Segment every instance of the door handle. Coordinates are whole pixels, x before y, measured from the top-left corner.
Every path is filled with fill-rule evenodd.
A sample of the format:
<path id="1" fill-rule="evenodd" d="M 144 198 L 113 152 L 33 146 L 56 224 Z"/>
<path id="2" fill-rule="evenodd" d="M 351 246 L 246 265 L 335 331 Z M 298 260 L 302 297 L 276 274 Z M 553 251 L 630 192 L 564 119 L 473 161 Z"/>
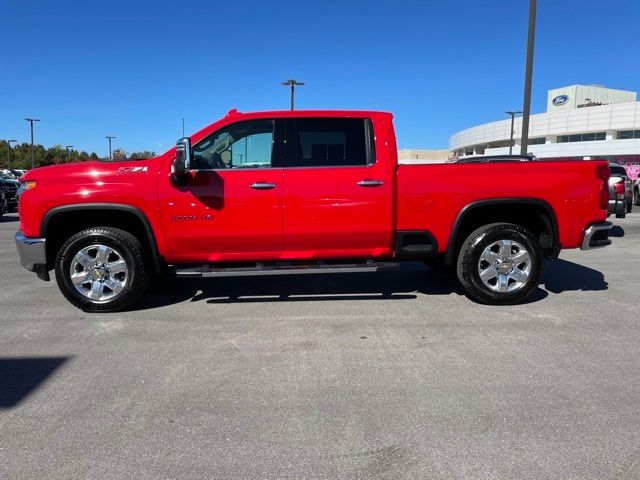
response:
<path id="1" fill-rule="evenodd" d="M 376 187 L 381 186 L 385 183 L 384 182 L 380 180 L 368 179 L 364 179 L 357 182 L 357 185 L 364 187 Z"/>
<path id="2" fill-rule="evenodd" d="M 257 190 L 269 190 L 275 188 L 277 185 L 275 183 L 261 182 L 256 182 L 252 184 L 251 183 L 250 188 Z"/>

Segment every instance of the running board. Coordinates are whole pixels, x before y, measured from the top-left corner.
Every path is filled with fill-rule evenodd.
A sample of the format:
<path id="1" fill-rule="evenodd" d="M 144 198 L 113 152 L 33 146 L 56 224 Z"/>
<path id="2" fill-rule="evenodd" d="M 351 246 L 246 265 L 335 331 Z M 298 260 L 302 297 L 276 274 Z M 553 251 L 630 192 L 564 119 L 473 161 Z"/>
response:
<path id="1" fill-rule="evenodd" d="M 397 262 L 382 262 L 369 261 L 358 263 L 324 263 L 302 264 L 280 263 L 270 264 L 258 263 L 254 265 L 243 267 L 217 267 L 208 265 L 175 269 L 176 278 L 199 278 L 222 277 L 249 276 L 272 275 L 315 274 L 340 273 L 358 273 L 397 270 L 401 265 Z"/>

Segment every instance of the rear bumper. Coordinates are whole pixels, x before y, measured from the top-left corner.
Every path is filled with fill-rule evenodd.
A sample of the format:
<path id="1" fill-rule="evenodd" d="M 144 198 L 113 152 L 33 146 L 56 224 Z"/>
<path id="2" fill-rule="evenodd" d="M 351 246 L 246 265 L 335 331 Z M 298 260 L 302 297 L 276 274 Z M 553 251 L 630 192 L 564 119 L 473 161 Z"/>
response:
<path id="1" fill-rule="evenodd" d="M 606 247 L 612 243 L 608 237 L 613 225 L 611 222 L 600 222 L 590 226 L 585 230 L 581 247 L 582 250 L 588 250 Z"/>
<path id="2" fill-rule="evenodd" d="M 28 270 L 37 273 L 38 277 L 44 280 L 49 280 L 46 256 L 46 240 L 42 238 L 25 237 L 19 230 L 15 235 L 15 241 L 19 256 L 21 265 Z"/>

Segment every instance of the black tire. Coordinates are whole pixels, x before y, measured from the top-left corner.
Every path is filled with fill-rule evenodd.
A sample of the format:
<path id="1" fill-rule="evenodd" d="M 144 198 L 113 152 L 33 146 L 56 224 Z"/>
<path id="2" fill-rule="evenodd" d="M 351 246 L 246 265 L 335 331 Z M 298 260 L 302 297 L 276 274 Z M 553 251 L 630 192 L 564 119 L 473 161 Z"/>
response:
<path id="1" fill-rule="evenodd" d="M 638 188 L 635 188 L 634 190 L 633 201 L 634 199 L 633 204 L 636 206 L 640 206 L 640 192 Z"/>
<path id="2" fill-rule="evenodd" d="M 147 287 L 149 280 L 149 270 L 145 264 L 143 250 L 140 242 L 136 237 L 125 231 L 110 227 L 94 227 L 80 232 L 72 236 L 63 244 L 58 253 L 55 262 L 55 273 L 57 283 L 62 293 L 70 303 L 86 312 L 112 312 L 121 311 L 129 307 L 142 297 Z M 117 251 L 125 262 L 127 270 L 126 281 L 120 292 L 113 299 L 97 301 L 88 298 L 78 291 L 72 282 L 70 269 L 74 258 L 81 250 L 97 244 L 106 246 Z"/>
<path id="3" fill-rule="evenodd" d="M 520 226 L 507 223 L 496 223 L 484 226 L 471 233 L 464 242 L 459 253 L 457 263 L 457 275 L 460 282 L 470 297 L 478 302 L 493 305 L 507 305 L 519 303 L 534 291 L 538 286 L 542 269 L 543 258 L 541 250 L 536 240 L 528 230 Z M 481 256 L 484 250 L 492 244 L 501 240 L 510 240 L 515 241 L 522 245 L 529 254 L 528 278 L 524 281 L 522 286 L 510 292 L 501 292 L 490 289 L 481 279 L 478 270 Z"/>
<path id="4" fill-rule="evenodd" d="M 632 211 L 632 202 L 628 203 L 627 204 L 626 213 L 631 213 Z"/>

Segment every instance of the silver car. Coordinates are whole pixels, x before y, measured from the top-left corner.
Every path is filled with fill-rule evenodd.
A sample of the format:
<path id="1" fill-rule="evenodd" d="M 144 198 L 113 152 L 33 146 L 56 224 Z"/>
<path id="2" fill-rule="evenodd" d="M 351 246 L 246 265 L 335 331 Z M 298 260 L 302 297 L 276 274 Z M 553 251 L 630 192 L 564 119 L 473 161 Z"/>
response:
<path id="1" fill-rule="evenodd" d="M 621 205 L 616 204 L 615 212 L 617 218 L 624 218 L 626 213 L 631 213 L 633 202 L 633 184 L 624 167 L 618 164 L 610 163 L 609 167 L 611 174 L 609 185 L 613 185 L 617 191 L 615 193 L 616 201 L 621 203 Z"/>

